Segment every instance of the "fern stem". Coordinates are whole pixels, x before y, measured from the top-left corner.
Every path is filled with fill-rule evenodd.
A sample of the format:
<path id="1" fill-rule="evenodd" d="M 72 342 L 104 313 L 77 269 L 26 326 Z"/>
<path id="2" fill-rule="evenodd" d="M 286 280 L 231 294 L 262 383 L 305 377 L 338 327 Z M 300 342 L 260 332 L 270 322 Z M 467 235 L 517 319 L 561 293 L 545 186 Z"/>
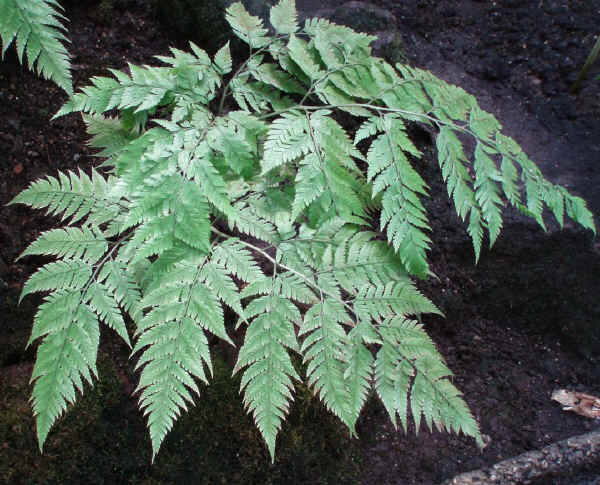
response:
<path id="1" fill-rule="evenodd" d="M 81 295 L 77 305 L 71 314 L 70 322 L 68 326 L 70 330 L 74 324 L 74 318 L 79 308 L 84 301 L 87 292 L 90 286 L 95 280 L 102 266 L 112 255 L 114 251 L 127 236 L 123 236 L 107 254 L 102 259 L 99 263 L 80 294 Z M 58 369 L 62 360 L 68 339 L 64 338 L 59 351 L 55 353 L 60 357 L 55 360 L 54 370 L 52 374 L 55 375 L 58 373 Z"/>
<path id="2" fill-rule="evenodd" d="M 232 81 L 239 76 L 243 74 L 249 63 L 253 58 L 259 55 L 264 51 L 268 49 L 271 45 L 275 43 L 277 39 L 273 41 L 268 43 L 264 46 L 256 51 L 257 52 L 252 53 L 252 49 L 249 45 L 250 50 L 250 54 L 248 58 L 241 65 L 230 79 L 226 84 L 223 90 L 219 103 L 218 111 L 217 112 L 217 116 L 220 116 L 223 112 L 225 100 L 229 92 Z"/>
<path id="3" fill-rule="evenodd" d="M 433 115 L 396 108 L 389 108 L 367 103 L 347 103 L 349 104 L 330 105 L 332 104 L 314 105 L 304 105 L 300 107 L 304 110 L 317 110 L 343 108 L 354 108 L 358 107 L 362 108 L 371 109 L 379 112 L 395 113 L 403 115 L 414 116 L 433 122 L 437 126 L 443 125 L 455 130 L 471 136 L 487 147 L 496 149 L 496 144 L 491 140 L 484 140 L 471 130 L 463 126 L 447 121 L 441 120 Z M 264 119 L 275 116 L 298 109 L 298 105 L 290 108 L 274 111 L 257 118 Z M 501 153 L 515 162 L 522 168 L 522 164 L 519 162 L 518 158 L 507 152 Z M 540 175 L 535 175 L 535 180 L 540 179 Z"/>
<path id="4" fill-rule="evenodd" d="M 311 85 L 299 103 L 300 106 L 302 106 L 305 100 L 314 92 L 314 88 L 322 82 L 327 80 L 330 75 L 337 72 L 342 72 L 345 68 L 362 67 L 368 67 L 363 64 L 357 63 L 352 64 L 345 64 L 339 68 L 327 70 L 323 76 L 319 79 L 311 83 Z"/>
<path id="5" fill-rule="evenodd" d="M 344 301 L 333 294 L 323 289 L 314 281 L 302 273 L 280 262 L 279 262 L 264 250 L 244 240 L 238 239 L 239 243 L 259 253 L 274 265 L 278 265 L 279 267 L 296 275 L 305 281 L 305 282 L 318 291 L 325 294 L 346 307 L 349 311 L 351 316 L 353 316 L 354 312 L 353 308 Z M 232 237 L 211 226 L 211 231 L 219 236 L 227 239 Z M 353 324 L 350 326 L 354 326 L 358 323 L 355 322 L 353 317 Z M 272 247 L 277 248 L 273 245 Z"/>
<path id="6" fill-rule="evenodd" d="M 85 286 L 82 292 L 82 297 L 80 303 L 83 301 L 83 298 L 89 287 L 95 280 L 98 274 L 102 268 L 109 258 L 111 258 L 115 250 L 120 246 L 123 241 L 129 237 L 129 235 L 123 235 L 119 240 L 115 242 L 114 246 L 111 249 L 101 260 L 97 265 L 94 271 Z"/>

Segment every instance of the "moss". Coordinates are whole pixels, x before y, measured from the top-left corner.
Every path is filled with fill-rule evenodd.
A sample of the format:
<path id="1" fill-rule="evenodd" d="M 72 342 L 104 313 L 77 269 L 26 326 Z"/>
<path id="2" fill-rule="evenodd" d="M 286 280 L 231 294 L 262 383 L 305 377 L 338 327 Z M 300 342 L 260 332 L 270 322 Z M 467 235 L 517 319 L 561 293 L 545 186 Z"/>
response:
<path id="1" fill-rule="evenodd" d="M 278 438 L 276 462 L 272 465 L 265 445 L 250 416 L 244 411 L 239 390 L 239 377 L 231 377 L 231 366 L 216 355 L 214 361 L 214 376 L 209 386 L 204 386 L 196 405 L 180 418 L 167 438 L 153 466 L 150 465 L 151 446 L 144 420 L 122 382 L 128 363 L 126 354 L 114 348 L 117 339 L 103 331 L 98 367 L 100 379 L 93 387 L 87 386 L 83 394 L 53 428 L 41 455 L 37 445 L 34 420 L 28 400 L 32 389 L 29 383 L 35 355 L 35 345 L 24 351 L 37 301 L 33 298 L 26 299 L 19 308 L 14 306 L 13 295 L 9 294 L 10 306 L 4 308 L 6 318 L 0 336 L 0 483 L 20 484 L 131 483 L 141 484 L 186 483 L 355 483 L 361 466 L 360 442 L 349 438 L 347 429 L 329 413 L 304 385 L 298 385 L 295 402 Z"/>
<path id="2" fill-rule="evenodd" d="M 230 378 L 231 368 L 216 357 L 215 362 L 215 376 L 209 387 L 204 388 L 197 406 L 179 420 L 166 440 L 158 457 L 153 476 L 166 481 L 209 484 L 218 483 L 355 483 L 360 466 L 360 452 L 357 441 L 349 438 L 347 429 L 324 409 L 305 386 L 297 386 L 296 401 L 278 439 L 275 464 L 271 464 L 266 447 L 250 417 L 243 409 L 239 392 L 239 378 Z M 190 476 L 190 466 L 200 473 Z"/>
<path id="3" fill-rule="evenodd" d="M 31 362 L 3 368 L 0 374 L 0 437 L 0 482 L 15 484 L 24 483 L 54 484 L 87 483 L 140 483 L 144 484 L 181 483 L 207 484 L 224 483 L 355 483 L 361 464 L 359 442 L 348 437 L 348 432 L 338 420 L 330 415 L 306 387 L 299 385 L 295 403 L 280 435 L 275 463 L 271 464 L 267 449 L 251 419 L 243 409 L 239 392 L 239 378 L 230 378 L 231 367 L 215 357 L 215 374 L 210 386 L 204 387 L 195 407 L 180 418 L 165 441 L 154 465 L 150 465 L 150 442 L 141 413 L 135 408 L 133 399 L 125 394 L 119 364 L 102 352 L 99 358 L 100 381 L 91 389 L 86 389 L 84 395 L 52 429 L 42 456 L 37 447 L 34 422 L 29 404 Z"/>

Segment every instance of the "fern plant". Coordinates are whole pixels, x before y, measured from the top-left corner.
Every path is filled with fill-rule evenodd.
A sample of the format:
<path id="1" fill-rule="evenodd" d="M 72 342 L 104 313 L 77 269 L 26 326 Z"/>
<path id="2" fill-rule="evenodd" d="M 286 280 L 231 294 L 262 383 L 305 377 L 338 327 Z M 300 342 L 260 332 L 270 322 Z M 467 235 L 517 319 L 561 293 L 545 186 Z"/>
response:
<path id="1" fill-rule="evenodd" d="M 18 58 L 21 63 L 25 53 L 27 58 L 27 63 L 30 70 L 35 70 L 46 79 L 52 80 L 69 94 L 73 93 L 69 56 L 64 44 L 67 40 L 64 34 L 64 27 L 62 23 L 66 19 L 60 12 L 62 6 L 55 0 L 0 0 L 0 38 L 2 42 L 2 58 L 10 45 L 15 42 Z"/>
<path id="2" fill-rule="evenodd" d="M 550 183 L 514 141 L 500 133 L 500 124 L 460 88 L 447 84 L 426 71 L 399 64 L 394 67 L 370 54 L 371 37 L 321 19 L 308 19 L 302 29 L 297 24 L 294 0 L 282 0 L 269 11 L 273 34 L 237 2 L 226 10 L 233 33 L 249 45 L 249 58 L 234 71 L 228 43 L 212 57 L 192 43 L 190 53 L 172 48 L 170 56 L 159 57 L 164 67 L 129 66 L 129 72 L 111 71 L 113 77 L 95 77 L 57 113 L 82 112 L 93 145 L 105 159 L 101 171 L 63 173 L 35 182 L 13 200 L 60 216 L 67 226 L 43 233 L 22 255 L 53 255 L 58 259 L 43 266 L 25 283 L 22 296 L 39 291 L 48 292 L 36 315 L 30 341 L 41 340 L 32 377 L 32 400 L 41 450 L 54 423 L 97 374 L 96 365 L 100 323 L 120 334 L 137 360 L 139 407 L 147 418 L 154 458 L 173 423 L 200 392 L 199 381 L 209 383 L 212 363 L 210 335 L 235 346 L 223 309 L 234 311 L 245 330 L 234 371 L 240 373 L 243 399 L 274 458 L 276 437 L 294 399 L 294 382 L 305 381 L 329 410 L 354 433 L 357 419 L 371 392 L 381 400 L 394 424 L 407 428 L 410 414 L 418 431 L 422 419 L 428 426 L 463 433 L 481 442 L 479 429 L 438 350 L 418 321 L 420 314 L 441 312 L 416 289 L 413 279 L 432 276 L 427 257 L 431 231 L 423 201 L 429 194 L 427 185 L 412 164 L 422 154 L 406 133 L 407 123 L 423 123 L 435 130 L 441 174 L 460 217 L 466 221 L 477 259 L 486 236 L 492 246 L 502 228 L 502 208 L 506 202 L 544 225 L 543 212 L 546 205 L 562 226 L 565 215 L 594 232 L 594 221 L 583 200 Z M 468 158 L 461 140 L 468 135 L 476 141 L 472 156 Z M 351 132 L 341 124 L 340 113 L 355 120 Z"/>

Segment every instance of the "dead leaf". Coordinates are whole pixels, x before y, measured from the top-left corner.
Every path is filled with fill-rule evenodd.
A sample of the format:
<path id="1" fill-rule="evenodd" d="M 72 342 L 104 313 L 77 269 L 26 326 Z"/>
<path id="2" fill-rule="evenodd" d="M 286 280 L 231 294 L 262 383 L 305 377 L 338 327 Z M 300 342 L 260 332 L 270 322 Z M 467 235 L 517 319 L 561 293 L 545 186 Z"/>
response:
<path id="1" fill-rule="evenodd" d="M 571 391 L 564 389 L 554 390 L 551 399 L 556 401 L 563 405 L 563 410 L 572 411 L 583 416 L 594 419 L 600 418 L 600 400 L 598 397 L 587 394 Z"/>

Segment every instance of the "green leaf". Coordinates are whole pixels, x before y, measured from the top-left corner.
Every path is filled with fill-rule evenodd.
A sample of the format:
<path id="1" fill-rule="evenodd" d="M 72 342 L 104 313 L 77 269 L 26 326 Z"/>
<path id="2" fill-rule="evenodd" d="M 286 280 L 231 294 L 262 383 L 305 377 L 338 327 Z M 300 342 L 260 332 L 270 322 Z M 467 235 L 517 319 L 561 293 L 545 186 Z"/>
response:
<path id="1" fill-rule="evenodd" d="M 229 45 L 228 41 L 224 46 L 220 48 L 216 54 L 214 59 L 214 63 L 218 70 L 220 75 L 225 75 L 231 72 L 232 68 L 232 59 Z"/>
<path id="2" fill-rule="evenodd" d="M 218 245 L 213 248 L 212 255 L 213 260 L 221 264 L 225 267 L 238 278 L 247 282 L 253 282 L 258 281 L 264 278 L 264 274 L 250 252 L 246 249 L 242 243 L 233 238 L 231 238 Z"/>
<path id="3" fill-rule="evenodd" d="M 241 2 L 236 2 L 227 8 L 226 13 L 226 19 L 232 28 L 235 35 L 254 48 L 259 48 L 265 45 L 269 41 L 266 37 L 267 31 L 263 26 L 262 20 L 258 17 L 253 16 L 249 14 Z"/>
<path id="4" fill-rule="evenodd" d="M 307 42 L 292 34 L 289 39 L 287 46 L 291 58 L 302 71 L 304 73 L 313 81 L 321 77 L 323 73 L 318 63 L 318 58 L 314 53 L 310 51 Z"/>
<path id="5" fill-rule="evenodd" d="M 131 347 L 128 333 L 117 301 L 113 295 L 110 287 L 102 284 L 94 283 L 89 288 L 85 296 L 89 298 L 88 305 L 107 326 L 112 329 Z"/>
<path id="6" fill-rule="evenodd" d="M 81 292 L 70 292 L 68 297 L 65 293 L 54 294 L 46 299 L 46 303 L 41 306 L 34 320 L 37 336 L 45 332 L 46 335 L 38 349 L 31 380 L 34 384 L 31 400 L 36 421 L 38 442 L 41 451 L 48 435 L 50 428 L 66 409 L 68 404 L 74 403 L 77 396 L 76 391 L 83 392 L 83 378 L 92 385 L 92 376 L 97 376 L 96 362 L 99 339 L 98 319 L 86 306 L 81 304 Z M 59 303 L 63 312 L 57 312 Z M 50 321 L 55 315 L 60 318 Z M 39 327 L 45 328 L 42 332 Z"/>
<path id="7" fill-rule="evenodd" d="M 426 256 L 432 243 L 425 201 L 431 194 L 422 174 L 421 152 L 409 136 L 408 122 L 423 124 L 435 136 L 442 179 L 479 257 L 486 229 L 492 244 L 500 234 L 506 201 L 542 224 L 546 206 L 562 226 L 565 216 L 595 232 L 593 217 L 583 200 L 547 180 L 514 140 L 499 133 L 502 126 L 467 93 L 424 70 L 400 64 L 394 66 L 371 56 L 372 37 L 322 19 L 308 19 L 299 33 L 294 0 L 282 0 L 270 11 L 274 37 L 238 2 L 227 9 L 227 18 L 237 36 L 250 44 L 250 56 L 233 75 L 229 43 L 213 57 L 192 43 L 189 52 L 171 48 L 169 56 L 158 56 L 162 67 L 128 65 L 127 72 L 111 71 L 113 77 L 95 77 L 68 101 L 58 115 L 76 111 L 90 114 L 85 117 L 92 146 L 100 149 L 107 175 L 66 172 L 36 182 L 12 200 L 60 216 L 64 227 L 45 232 L 22 254 L 58 257 L 31 275 L 22 292 L 49 291 L 36 314 L 29 343 L 41 339 L 33 376 L 33 402 L 41 448 L 52 425 L 95 373 L 100 321 L 113 329 L 129 344 L 129 324 L 134 328 L 134 353 L 140 360 L 139 404 L 147 418 L 154 458 L 171 427 L 213 373 L 208 334 L 231 344 L 229 311 L 237 313 L 237 363 L 245 407 L 252 414 L 273 460 L 277 436 L 293 402 L 293 381 L 302 379 L 290 352 L 301 354 L 308 386 L 352 432 L 373 387 L 395 426 L 408 427 L 409 406 L 417 431 L 421 424 L 465 434 L 481 442 L 480 433 L 441 355 L 421 325 L 410 319 L 424 313 L 441 313 L 410 278 L 431 275 Z M 0 35 L 5 46 L 15 38 L 21 56 L 26 48 L 22 35 L 5 29 L 6 22 L 14 24 L 15 0 L 0 0 L 0 6 L 10 4 L 9 15 L 0 19 Z M 60 30 L 59 20 L 46 8 L 56 0 L 36 0 L 39 11 L 49 13 L 45 21 Z"/>
<path id="8" fill-rule="evenodd" d="M 502 214 L 501 216 L 502 201 L 500 197 L 500 190 L 498 183 L 502 178 L 494 162 L 486 153 L 482 145 L 478 143 L 475 150 L 475 161 L 474 165 L 475 173 L 475 197 L 481 209 L 490 237 L 490 247 L 493 245 L 499 234 L 502 226 Z"/>
<path id="9" fill-rule="evenodd" d="M 38 269 L 27 281 L 24 286 L 20 297 L 20 301 L 27 295 L 31 293 L 36 292 L 57 289 L 80 289 L 84 287 L 92 275 L 92 269 L 90 265 L 80 260 L 68 260 L 49 263 Z"/>
<path id="10" fill-rule="evenodd" d="M 175 230 L 174 237 L 199 250 L 208 253 L 210 249 L 210 232 L 209 209 L 204 196 L 197 185 L 190 182 L 185 182 L 182 190 L 178 197 L 174 208 L 175 220 Z"/>
<path id="11" fill-rule="evenodd" d="M 373 181 L 373 197 L 383 191 L 380 224 L 381 229 L 387 228 L 388 240 L 400 256 L 408 271 L 420 277 L 426 277 L 429 273 L 426 251 L 429 250 L 431 241 L 425 232 L 430 229 L 425 209 L 420 200 L 418 195 L 427 195 L 426 184 L 418 173 L 413 169 L 404 152 L 421 155 L 406 135 L 402 121 L 388 116 L 384 121 L 385 132 L 374 140 L 369 149 L 367 157 L 369 164 L 367 172 L 368 179 Z"/>
<path id="12" fill-rule="evenodd" d="M 314 305 L 306 312 L 300 332 L 301 336 L 306 335 L 301 347 L 301 351 L 304 356 L 304 363 L 307 363 L 307 375 L 308 383 L 330 411 L 338 417 L 353 432 L 356 418 L 350 405 L 350 399 L 349 390 L 344 379 L 345 367 L 344 363 L 348 344 L 348 338 L 341 324 L 348 320 L 344 308 L 338 303 L 327 299 L 321 303 Z"/>
<path id="13" fill-rule="evenodd" d="M 63 258 L 74 259 L 81 259 L 90 264 L 97 262 L 108 249 L 108 244 L 106 240 L 98 229 L 92 229 L 85 227 L 80 228 L 72 227 L 67 227 L 62 229 L 54 229 L 43 233 L 32 243 L 27 248 L 19 257 L 19 259 L 25 256 L 32 255 L 52 255 Z"/>
<path id="14" fill-rule="evenodd" d="M 9 204 L 22 203 L 34 208 L 47 208 L 48 213 L 54 215 L 61 215 L 63 221 L 70 218 L 71 225 L 87 217 L 93 217 L 96 224 L 106 222 L 107 218 L 114 217 L 119 211 L 119 205 L 108 194 L 109 188 L 105 180 L 93 169 L 91 177 L 82 172 L 78 174 L 71 172 L 66 173 L 59 172 L 58 178 L 51 177 L 33 182 L 30 186 L 15 197 Z"/>
<path id="15" fill-rule="evenodd" d="M 363 408 L 371 389 L 371 380 L 374 360 L 370 350 L 363 343 L 363 328 L 369 325 L 365 322 L 360 322 L 348 335 L 350 343 L 348 354 L 348 362 L 344 374 L 344 379 L 348 388 L 350 411 L 352 416 L 358 417 Z"/>
<path id="16" fill-rule="evenodd" d="M 308 136 L 308 126 L 306 116 L 298 111 L 291 111 L 274 120 L 269 128 L 264 145 L 264 153 L 261 161 L 262 173 L 264 174 L 284 164 L 306 155 L 311 151 L 310 140 Z"/>
<path id="17" fill-rule="evenodd" d="M 2 58 L 14 39 L 18 57 L 23 64 L 23 56 L 26 52 L 29 70 L 35 70 L 45 78 L 53 81 L 70 95 L 73 91 L 69 55 L 64 44 L 68 41 L 63 33 L 65 29 L 62 23 L 65 18 L 60 12 L 61 8 L 57 1 L 51 0 L 0 0 L 0 37 L 2 41 Z"/>
<path id="18" fill-rule="evenodd" d="M 289 405 L 293 398 L 292 393 L 293 389 L 292 378 L 300 380 L 286 349 L 298 350 L 294 328 L 294 324 L 299 322 L 300 316 L 296 307 L 287 300 L 273 295 L 263 297 L 257 302 L 263 302 L 264 313 L 259 314 L 248 327 L 244 344 L 240 351 L 234 372 L 242 368 L 247 367 L 242 376 L 240 390 L 244 392 L 244 403 L 247 410 L 253 414 L 255 422 L 267 444 L 272 459 L 274 462 L 275 441 L 282 422 L 289 411 Z"/>
<path id="19" fill-rule="evenodd" d="M 278 4 L 271 8 L 270 13 L 270 21 L 278 34 L 293 34 L 298 30 L 297 21 L 297 15 L 296 11 L 295 0 L 281 0 Z"/>
<path id="20" fill-rule="evenodd" d="M 211 359 L 207 340 L 201 327 L 188 317 L 184 317 L 179 320 L 163 321 L 149 326 L 139 338 L 134 348 L 133 353 L 145 348 L 137 363 L 137 368 L 143 367 L 136 392 L 140 390 L 139 404 L 148 420 L 148 426 L 153 447 L 152 458 L 153 461 L 165 437 L 182 410 L 187 410 L 187 405 L 192 402 L 192 393 L 199 395 L 199 389 L 193 378 L 195 377 L 208 384 L 204 368 L 205 364 L 211 370 Z"/>
<path id="21" fill-rule="evenodd" d="M 270 85 L 286 93 L 291 93 L 302 94 L 306 91 L 302 85 L 286 72 L 280 70 L 276 64 L 270 63 L 263 63 L 251 72 L 258 80 Z"/>
<path id="22" fill-rule="evenodd" d="M 397 413 L 405 430 L 407 425 L 406 410 L 409 388 L 411 410 L 415 423 L 416 432 L 419 432 L 421 416 L 425 421 L 431 430 L 434 424 L 440 430 L 446 429 L 474 437 L 480 445 L 482 441 L 478 426 L 468 409 L 459 392 L 447 378 L 452 375 L 434 345 L 420 325 L 415 322 L 396 317 L 385 321 L 377 327 L 383 342 L 376 359 L 375 387 L 395 425 Z"/>

